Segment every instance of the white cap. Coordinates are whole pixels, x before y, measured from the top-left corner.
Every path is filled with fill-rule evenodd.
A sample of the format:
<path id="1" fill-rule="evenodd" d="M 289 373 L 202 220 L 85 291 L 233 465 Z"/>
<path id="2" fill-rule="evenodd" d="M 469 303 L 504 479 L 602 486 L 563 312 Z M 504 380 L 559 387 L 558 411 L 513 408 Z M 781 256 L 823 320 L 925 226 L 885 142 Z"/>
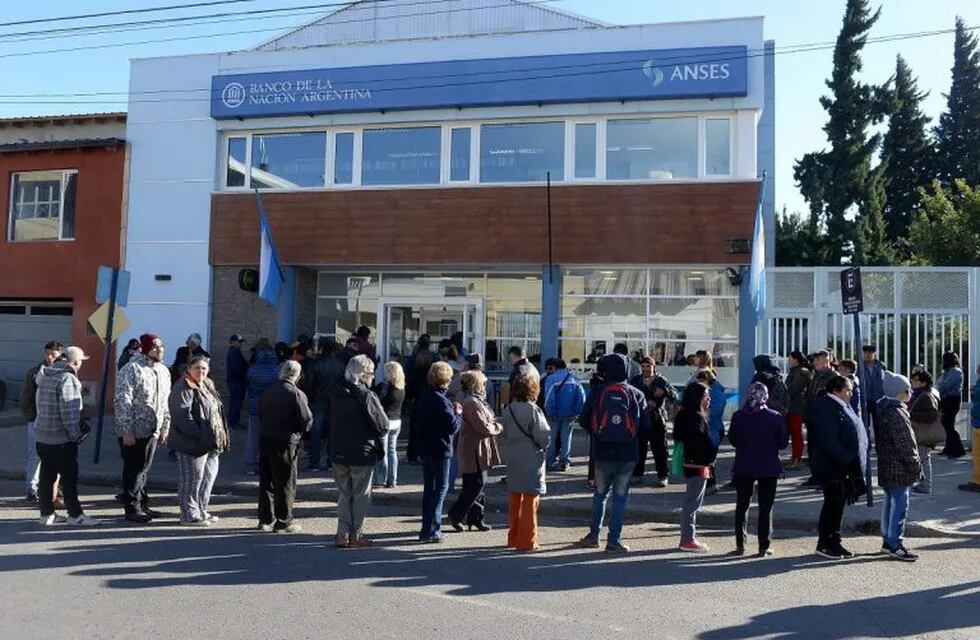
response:
<path id="1" fill-rule="evenodd" d="M 69 346 L 64 350 L 63 355 L 68 362 L 81 362 L 89 359 L 89 358 L 80 347 L 74 346 Z"/>

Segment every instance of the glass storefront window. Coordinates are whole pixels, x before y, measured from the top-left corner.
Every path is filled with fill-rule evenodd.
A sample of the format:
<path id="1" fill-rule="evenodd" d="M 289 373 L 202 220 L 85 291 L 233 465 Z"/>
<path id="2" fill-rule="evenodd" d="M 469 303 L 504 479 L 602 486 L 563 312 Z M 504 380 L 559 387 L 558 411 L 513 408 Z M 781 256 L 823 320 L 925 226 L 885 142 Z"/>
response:
<path id="1" fill-rule="evenodd" d="M 480 183 L 543 182 L 549 172 L 553 181 L 564 180 L 564 122 L 540 122 L 536 123 L 482 125 L 480 136 Z"/>
<path id="2" fill-rule="evenodd" d="M 690 298 L 662 299 L 650 299 L 649 322 L 649 339 L 698 340 L 708 341 L 721 340 L 738 340 L 738 324 L 737 299 Z"/>
<path id="3" fill-rule="evenodd" d="M 379 273 L 342 273 L 320 272 L 318 276 L 317 296 L 335 296 L 339 297 L 358 296 L 380 297 Z"/>
<path id="4" fill-rule="evenodd" d="M 484 293 L 484 279 L 482 274 L 452 274 L 444 275 L 437 273 L 422 274 L 417 273 L 384 273 L 383 278 L 383 292 L 385 296 L 394 297 L 428 297 L 432 298 L 451 297 L 482 297 Z"/>
<path id="5" fill-rule="evenodd" d="M 650 296 L 738 296 L 738 289 L 731 284 L 726 273 L 721 269 L 674 269 L 670 270 L 650 269 Z"/>
<path id="6" fill-rule="evenodd" d="M 730 149 L 730 119 L 705 119 L 705 126 L 705 174 L 711 176 L 726 176 L 731 174 Z"/>
<path id="7" fill-rule="evenodd" d="M 468 128 L 456 128 L 451 130 L 450 157 L 450 181 L 470 181 L 471 138 L 471 130 Z"/>
<path id="8" fill-rule="evenodd" d="M 565 271 L 563 278 L 563 295 L 616 295 L 620 296 L 641 295 L 646 295 L 647 279 L 647 269 L 573 269 Z"/>
<path id="9" fill-rule="evenodd" d="M 521 299 L 540 302 L 542 293 L 542 283 L 539 275 L 507 274 L 501 274 L 489 273 L 487 277 L 487 289 L 486 294 L 488 298 Z"/>
<path id="10" fill-rule="evenodd" d="M 334 337 L 337 341 L 343 343 L 354 333 L 359 326 L 364 325 L 370 327 L 372 336 L 377 336 L 377 299 L 359 298 L 319 298 L 317 306 L 317 334 Z"/>
<path id="11" fill-rule="evenodd" d="M 575 125 L 575 178 L 596 178 L 596 125 L 592 123 L 580 123 Z"/>
<path id="12" fill-rule="evenodd" d="M 698 174 L 698 119 L 693 117 L 632 120 L 609 120 L 607 124 L 607 147 L 606 152 L 607 178 L 614 180 L 667 180 L 681 178 L 696 178 Z"/>
<path id="13" fill-rule="evenodd" d="M 353 165 L 354 134 L 349 132 L 335 134 L 334 178 L 334 184 L 352 184 L 354 172 Z"/>
<path id="14" fill-rule="evenodd" d="M 615 339 L 626 339 L 632 337 L 640 340 L 644 339 L 647 329 L 646 300 L 641 298 L 611 298 L 567 298 L 563 299 L 561 327 L 563 336 L 579 336 Z"/>
<path id="15" fill-rule="evenodd" d="M 310 132 L 304 133 L 262 134 L 252 136 L 251 184 L 260 188 L 289 188 L 320 187 L 324 186 L 326 132 Z"/>
<path id="16" fill-rule="evenodd" d="M 529 337 L 538 338 L 540 334 L 540 323 L 541 305 L 540 301 L 522 300 L 486 300 L 485 304 L 486 320 L 485 332 L 489 336 L 505 338 L 525 338 Z"/>
<path id="17" fill-rule="evenodd" d="M 245 180 L 247 168 L 246 147 L 247 139 L 243 137 L 234 137 L 227 140 L 227 159 L 226 182 L 226 187 L 240 187 L 245 186 Z"/>
<path id="18" fill-rule="evenodd" d="M 361 185 L 393 185 L 438 184 L 440 180 L 441 146 L 441 127 L 419 127 L 415 128 L 367 129 L 363 131 L 362 146 Z"/>

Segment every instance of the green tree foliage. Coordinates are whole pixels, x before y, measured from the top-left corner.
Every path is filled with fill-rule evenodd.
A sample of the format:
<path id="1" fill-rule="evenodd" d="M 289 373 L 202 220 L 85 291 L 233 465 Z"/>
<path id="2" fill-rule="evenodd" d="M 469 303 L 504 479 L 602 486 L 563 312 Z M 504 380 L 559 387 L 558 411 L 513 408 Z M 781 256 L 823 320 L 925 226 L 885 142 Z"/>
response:
<path id="1" fill-rule="evenodd" d="M 904 59 L 899 55 L 896 62 L 892 108 L 882 146 L 883 185 L 885 197 L 882 211 L 875 213 L 869 211 L 868 215 L 877 218 L 880 212 L 883 216 L 888 242 L 896 249 L 899 258 L 908 260 L 911 256 L 908 240 L 909 225 L 920 205 L 919 188 L 930 185 L 934 163 L 934 148 L 927 132 L 929 118 L 921 111 L 921 102 L 928 94 L 919 91 L 916 79 Z M 862 227 L 867 233 L 878 224 L 878 220 L 870 220 Z"/>
<path id="2" fill-rule="evenodd" d="M 946 111 L 941 114 L 935 132 L 938 151 L 937 176 L 944 185 L 952 186 L 957 178 L 964 179 L 971 187 L 980 184 L 980 56 L 976 36 L 969 32 L 961 18 L 957 18 L 955 38 L 951 88 L 947 98 Z"/>
<path id="3" fill-rule="evenodd" d="M 855 245 L 854 264 L 870 266 L 886 266 L 894 264 L 896 257 L 887 233 L 884 211 L 886 197 L 884 176 L 887 166 L 882 166 L 872 171 L 867 184 L 867 189 L 861 204 L 862 213 L 858 222 L 857 239 Z"/>
<path id="4" fill-rule="evenodd" d="M 857 239 L 852 218 L 861 203 L 867 201 L 868 183 L 871 172 L 871 160 L 880 143 L 880 135 L 869 135 L 868 128 L 882 120 L 889 109 L 889 92 L 886 87 L 862 83 L 856 79 L 862 68 L 860 53 L 865 46 L 868 32 L 879 17 L 880 8 L 872 13 L 866 0 L 848 0 L 842 27 L 835 46 L 833 71 L 826 83 L 832 95 L 821 97 L 821 104 L 828 113 L 828 121 L 824 127 L 830 146 L 828 150 L 808 153 L 794 166 L 794 176 L 805 199 L 826 230 L 823 253 L 828 264 L 839 264 L 849 256 Z"/>
<path id="5" fill-rule="evenodd" d="M 922 207 L 911 226 L 910 237 L 916 263 L 926 265 L 967 266 L 980 266 L 980 189 L 971 186 L 963 180 L 956 180 L 953 187 L 944 187 L 936 180 L 930 190 L 921 189 Z"/>
<path id="6" fill-rule="evenodd" d="M 823 257 L 821 251 L 820 232 L 819 225 L 813 216 L 805 218 L 798 213 L 789 213 L 784 206 L 782 213 L 776 213 L 776 223 L 775 256 L 776 266 L 817 266 L 823 264 Z"/>

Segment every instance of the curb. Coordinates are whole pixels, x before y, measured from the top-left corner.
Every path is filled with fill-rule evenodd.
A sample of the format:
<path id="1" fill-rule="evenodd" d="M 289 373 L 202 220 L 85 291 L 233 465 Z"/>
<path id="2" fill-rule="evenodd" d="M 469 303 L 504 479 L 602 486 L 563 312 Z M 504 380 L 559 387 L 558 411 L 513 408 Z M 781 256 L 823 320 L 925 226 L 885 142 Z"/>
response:
<path id="1" fill-rule="evenodd" d="M 933 537 L 937 536 L 961 539 L 979 539 L 980 534 L 951 530 L 928 521 L 918 522 L 911 521 L 906 524 L 906 536 L 911 537 Z M 581 520 L 585 527 L 591 516 L 591 505 L 568 505 L 551 503 L 546 498 L 540 502 L 539 514 L 553 518 Z M 651 522 L 680 525 L 680 510 L 664 509 L 634 508 L 629 513 L 634 524 Z M 410 494 L 394 494 L 382 492 L 372 494 L 372 503 L 382 506 L 410 508 L 414 511 L 419 509 L 421 499 L 417 491 Z M 813 518 L 785 517 L 774 517 L 774 528 L 810 533 L 816 533 L 817 518 L 815 513 Z M 215 483 L 213 493 L 217 495 L 225 494 L 239 497 L 256 498 L 257 486 L 252 482 Z M 721 529 L 734 527 L 732 514 L 702 511 L 697 514 L 700 525 Z M 865 535 L 877 535 L 880 529 L 880 520 L 876 517 L 872 519 L 862 518 L 844 523 L 843 530 Z M 119 486 L 119 477 L 114 474 L 95 473 L 80 476 L 79 483 L 85 485 L 114 488 Z M 323 489 L 306 486 L 297 486 L 296 498 L 335 501 L 337 492 L 334 488 Z M 495 496 L 488 496 L 485 503 L 486 509 L 499 513 L 506 513 L 509 504 Z M 146 487 L 154 491 L 176 493 L 176 481 L 150 481 Z M 0 470 L 0 479 L 13 480 L 23 480 L 23 473 Z"/>

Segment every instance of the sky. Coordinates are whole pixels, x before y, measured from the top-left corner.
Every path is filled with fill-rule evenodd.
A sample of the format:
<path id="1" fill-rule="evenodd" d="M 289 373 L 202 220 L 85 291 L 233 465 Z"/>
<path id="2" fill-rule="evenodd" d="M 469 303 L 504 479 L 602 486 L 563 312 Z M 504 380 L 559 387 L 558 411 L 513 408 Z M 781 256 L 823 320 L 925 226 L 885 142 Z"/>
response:
<path id="1" fill-rule="evenodd" d="M 252 18 L 219 24 L 152 29 L 74 38 L 71 34 L 51 34 L 14 42 L 9 33 L 59 27 L 67 22 L 0 27 L 0 65 L 3 89 L 0 93 L 0 117 L 28 116 L 125 110 L 130 59 L 250 48 L 288 29 L 313 19 L 320 12 L 308 9 L 273 18 Z M 765 38 L 775 40 L 777 49 L 812 43 L 833 43 L 841 26 L 845 0 L 711 0 L 699 2 L 677 2 L 673 0 L 556 0 L 554 6 L 614 24 L 649 23 L 761 15 L 765 17 Z M 823 148 L 826 143 L 822 127 L 827 118 L 817 99 L 826 93 L 825 81 L 832 69 L 832 49 L 776 55 L 776 167 L 774 179 L 777 209 L 805 212 L 806 206 L 792 179 L 793 163 L 807 152 Z M 920 88 L 930 92 L 923 109 L 935 122 L 944 105 L 950 82 L 953 34 L 939 35 L 869 44 L 864 51 L 864 81 L 881 83 L 893 75 L 896 55 L 903 54 L 918 78 Z M 883 0 L 881 18 L 872 30 L 872 37 L 951 29 L 957 16 L 962 16 L 969 26 L 980 25 L 980 0 Z M 184 0 L 47 0 L 37 3 L 6 1 L 0 22 L 189 3 Z M 316 4 L 313 0 L 263 0 L 259 2 L 197 9 L 202 14 L 258 8 L 292 7 Z M 96 22 L 142 20 L 175 13 L 100 18 Z M 126 42 L 128 46 L 72 51 L 66 49 Z M 94 96 L 46 97 L 42 94 L 73 94 L 98 93 Z"/>

